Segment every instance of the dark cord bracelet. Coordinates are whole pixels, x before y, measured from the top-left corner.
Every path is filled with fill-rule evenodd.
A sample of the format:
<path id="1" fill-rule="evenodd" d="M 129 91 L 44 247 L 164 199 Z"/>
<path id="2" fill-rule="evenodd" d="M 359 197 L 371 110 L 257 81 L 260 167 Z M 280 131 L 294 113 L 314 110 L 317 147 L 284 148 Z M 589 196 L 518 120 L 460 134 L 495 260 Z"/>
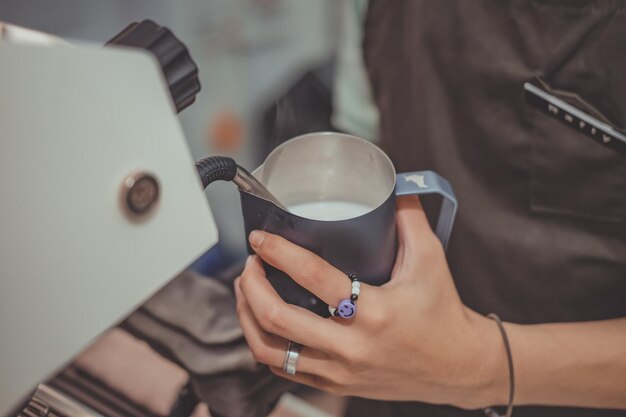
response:
<path id="1" fill-rule="evenodd" d="M 506 330 L 501 320 L 498 315 L 491 313 L 487 317 L 494 320 L 497 324 L 502 336 L 507 355 L 509 374 L 509 396 L 508 403 L 505 415 L 502 417 L 511 417 L 513 410 L 513 406 L 515 390 L 515 380 L 512 353 Z M 487 417 L 501 417 L 493 408 L 489 407 L 489 408 L 482 409 Z"/>

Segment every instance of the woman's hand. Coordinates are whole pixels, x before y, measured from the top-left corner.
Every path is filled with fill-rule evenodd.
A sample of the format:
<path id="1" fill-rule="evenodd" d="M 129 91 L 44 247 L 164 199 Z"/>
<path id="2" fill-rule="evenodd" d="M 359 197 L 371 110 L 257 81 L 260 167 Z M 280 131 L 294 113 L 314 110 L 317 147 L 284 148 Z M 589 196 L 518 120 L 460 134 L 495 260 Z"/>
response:
<path id="1" fill-rule="evenodd" d="M 387 400 L 408 400 L 447 404 L 469 408 L 505 403 L 508 392 L 506 356 L 497 326 L 492 321 L 468 309 L 462 304 L 453 282 L 442 247 L 430 228 L 417 197 L 398 198 L 398 215 L 399 251 L 390 282 L 378 288 L 362 283 L 355 317 L 351 319 L 333 318 L 325 319 L 299 307 L 287 304 L 281 299 L 267 280 L 259 257 L 282 271 L 325 302 L 333 306 L 350 295 L 351 283 L 347 276 L 314 254 L 278 236 L 262 232 L 253 232 L 248 239 L 257 256 L 249 258 L 243 274 L 236 282 L 237 310 L 245 336 L 256 360 L 269 365 L 277 375 L 336 394 Z M 295 376 L 288 375 L 282 371 L 288 340 L 303 344 Z"/>

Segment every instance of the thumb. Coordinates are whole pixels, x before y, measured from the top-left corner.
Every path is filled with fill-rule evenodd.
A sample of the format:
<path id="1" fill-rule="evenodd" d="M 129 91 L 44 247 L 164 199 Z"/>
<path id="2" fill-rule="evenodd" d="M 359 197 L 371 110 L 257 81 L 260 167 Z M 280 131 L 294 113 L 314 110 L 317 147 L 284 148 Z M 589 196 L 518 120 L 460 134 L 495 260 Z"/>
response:
<path id="1" fill-rule="evenodd" d="M 396 199 L 397 211 L 396 220 L 398 236 L 398 251 L 390 281 L 388 285 L 393 286 L 415 275 L 411 273 L 405 274 L 407 270 L 415 267 L 417 261 L 415 255 L 419 249 L 433 234 L 418 196 L 403 196 Z"/>
<path id="2" fill-rule="evenodd" d="M 397 220 L 398 236 L 400 245 L 405 247 L 410 250 L 418 247 L 428 241 L 429 239 L 436 238 L 431 228 L 420 201 L 417 196 L 404 196 L 397 199 Z"/>

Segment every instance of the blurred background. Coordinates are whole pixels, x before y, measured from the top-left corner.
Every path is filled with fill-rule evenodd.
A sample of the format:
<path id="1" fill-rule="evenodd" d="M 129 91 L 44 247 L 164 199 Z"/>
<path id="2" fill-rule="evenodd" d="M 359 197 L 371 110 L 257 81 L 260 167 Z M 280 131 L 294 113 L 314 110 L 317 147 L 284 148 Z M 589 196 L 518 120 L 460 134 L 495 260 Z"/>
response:
<path id="1" fill-rule="evenodd" d="M 188 47 L 199 68 L 202 89 L 194 104 L 181 113 L 181 121 L 194 158 L 199 159 L 207 155 L 224 154 L 232 156 L 242 165 L 251 170 L 260 164 L 269 150 L 290 135 L 324 129 L 317 121 L 320 113 L 328 120 L 332 70 L 340 33 L 341 1 L 331 0 L 57 0 L 53 3 L 30 0 L 1 0 L 0 5 L 0 21 L 27 27 L 56 35 L 72 42 L 83 41 L 103 44 L 132 22 L 150 19 L 171 29 Z M 210 260 L 199 261 L 198 268 L 205 268 L 210 263 L 214 269 L 221 263 L 231 263 L 244 255 L 245 239 L 241 217 L 232 213 L 239 210 L 239 196 L 235 186 L 229 183 L 216 183 L 206 190 L 220 230 L 220 243 Z M 304 81 L 307 89 L 313 89 L 322 103 L 317 107 L 311 94 L 304 94 L 286 104 L 284 99 Z"/>

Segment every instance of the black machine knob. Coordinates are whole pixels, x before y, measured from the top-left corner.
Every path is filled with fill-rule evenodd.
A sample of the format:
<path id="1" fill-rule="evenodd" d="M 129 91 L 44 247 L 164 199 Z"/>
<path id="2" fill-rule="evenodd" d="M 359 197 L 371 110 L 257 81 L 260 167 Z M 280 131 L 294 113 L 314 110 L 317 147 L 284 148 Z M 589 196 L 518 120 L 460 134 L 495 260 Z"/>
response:
<path id="1" fill-rule="evenodd" d="M 150 20 L 144 20 L 140 22 L 134 22 L 106 43 L 106 45 L 121 45 L 145 49 L 153 53 L 160 64 L 178 113 L 194 102 L 195 98 L 201 87 L 198 78 L 198 69 L 191 57 L 186 47 L 168 28 L 161 26 Z"/>

